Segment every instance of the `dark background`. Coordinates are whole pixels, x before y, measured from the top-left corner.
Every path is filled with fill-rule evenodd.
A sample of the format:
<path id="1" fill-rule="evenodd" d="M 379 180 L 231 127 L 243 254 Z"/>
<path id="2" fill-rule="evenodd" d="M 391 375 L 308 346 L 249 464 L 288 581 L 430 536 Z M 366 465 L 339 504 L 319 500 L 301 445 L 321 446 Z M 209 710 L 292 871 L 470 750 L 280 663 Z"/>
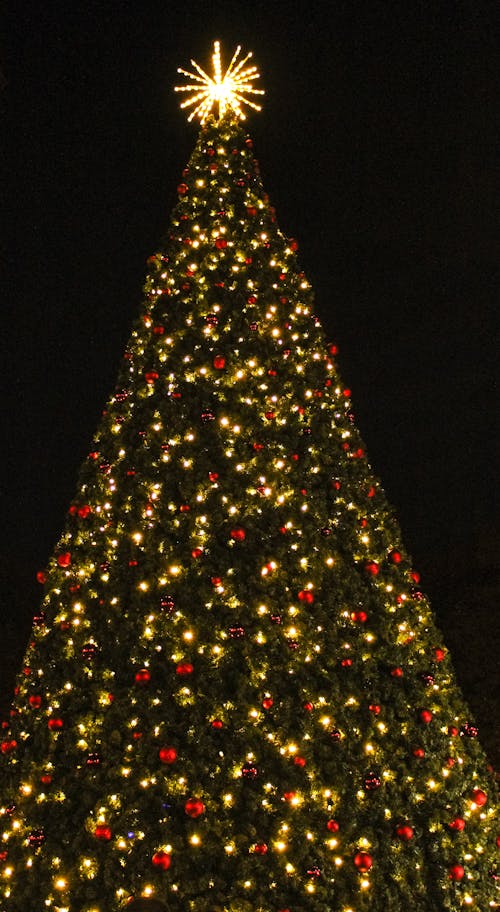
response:
<path id="1" fill-rule="evenodd" d="M 62 529 L 79 468 L 113 384 L 132 321 L 139 305 L 146 260 L 166 230 L 180 174 L 194 146 L 197 128 L 187 124 L 172 88 L 192 56 L 208 68 L 213 39 L 221 38 L 227 64 L 237 43 L 253 50 L 266 92 L 263 112 L 248 118 L 265 184 L 285 234 L 299 238 L 301 262 L 316 291 L 317 310 L 330 338 L 339 344 L 342 378 L 352 389 L 357 420 L 373 464 L 400 519 L 404 537 L 433 605 L 490 757 L 500 763 L 499 661 L 500 535 L 498 520 L 498 336 L 499 65 L 500 24 L 497 3 L 465 2 L 246 2 L 56 1 L 6 4 L 2 61 L 3 179 L 7 229 L 2 238 L 1 398 L 3 435 L 0 503 L 2 507 L 0 705 L 7 707 L 39 597 L 34 574 L 44 567 Z"/>

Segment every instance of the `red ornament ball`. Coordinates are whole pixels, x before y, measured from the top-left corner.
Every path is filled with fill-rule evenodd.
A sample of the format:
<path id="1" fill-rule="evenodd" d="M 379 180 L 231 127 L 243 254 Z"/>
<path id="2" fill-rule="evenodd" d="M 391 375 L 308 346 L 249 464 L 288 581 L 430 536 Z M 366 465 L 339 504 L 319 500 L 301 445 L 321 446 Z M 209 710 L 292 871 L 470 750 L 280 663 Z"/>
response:
<path id="1" fill-rule="evenodd" d="M 378 575 L 379 571 L 379 564 L 375 561 L 367 561 L 364 566 L 365 572 L 372 576 Z"/>
<path id="2" fill-rule="evenodd" d="M 71 563 L 71 552 L 65 552 L 60 554 L 57 559 L 57 563 L 59 567 L 64 568 L 68 567 Z"/>
<path id="3" fill-rule="evenodd" d="M 408 825 L 402 825 L 396 828 L 396 835 L 403 841 L 410 841 L 414 835 L 414 831 L 412 827 Z"/>
<path id="4" fill-rule="evenodd" d="M 304 768 L 306 765 L 306 760 L 304 757 L 300 756 L 295 756 L 294 759 L 294 764 L 300 768 Z"/>
<path id="5" fill-rule="evenodd" d="M 211 727 L 215 730 L 221 730 L 223 727 L 223 721 L 220 719 L 215 719 L 211 721 Z"/>
<path id="6" fill-rule="evenodd" d="M 379 715 L 381 710 L 381 709 L 380 705 L 376 704 L 370 704 L 368 708 L 374 715 Z"/>
<path id="7" fill-rule="evenodd" d="M 337 821 L 333 819 L 329 819 L 331 820 L 328 820 L 326 825 L 328 830 L 331 832 L 338 832 L 339 830 L 339 825 Z"/>
<path id="8" fill-rule="evenodd" d="M 171 862 L 171 856 L 164 851 L 157 851 L 152 857 L 152 862 L 154 866 L 163 870 L 168 870 L 170 866 Z"/>
<path id="9" fill-rule="evenodd" d="M 367 620 L 367 613 L 364 611 L 356 611 L 358 612 L 353 612 L 351 615 L 352 620 L 359 623 L 365 623 Z"/>
<path id="10" fill-rule="evenodd" d="M 162 763 L 169 764 L 174 763 L 177 758 L 177 752 L 175 748 L 171 747 L 162 747 L 159 751 L 159 757 Z"/>
<path id="11" fill-rule="evenodd" d="M 446 654 L 444 649 L 440 648 L 435 648 L 434 653 L 434 654 L 436 661 L 440 662 L 444 660 Z"/>
<path id="12" fill-rule="evenodd" d="M 2 754 L 6 755 L 13 752 L 17 747 L 17 741 L 13 739 L 8 741 L 4 741 L 0 743 L 0 750 Z"/>
<path id="13" fill-rule="evenodd" d="M 462 832 L 465 827 L 465 819 L 458 817 L 449 823 L 449 828 L 457 832 Z"/>
<path id="14" fill-rule="evenodd" d="M 298 599 L 308 604 L 312 604 L 314 601 L 314 593 L 310 590 L 301 590 L 298 594 Z"/>
<path id="15" fill-rule="evenodd" d="M 220 370 L 224 369 L 225 368 L 226 360 L 224 356 L 220 355 L 216 355 L 213 360 L 213 365 L 215 369 Z"/>
<path id="16" fill-rule="evenodd" d="M 433 715 L 431 711 L 424 709 L 420 711 L 420 718 L 423 723 L 428 724 L 432 721 Z"/>
<path id="17" fill-rule="evenodd" d="M 459 864 L 455 864 L 450 867 L 449 872 L 449 876 L 451 880 L 458 881 L 462 880 L 465 875 L 465 870 L 463 866 Z"/>
<path id="18" fill-rule="evenodd" d="M 195 548 L 191 551 L 191 555 L 193 559 L 197 559 L 202 556 L 203 552 L 203 548 L 198 547 L 196 548 Z"/>
<path id="19" fill-rule="evenodd" d="M 228 243 L 226 239 L 224 237 L 218 236 L 215 241 L 215 245 L 217 249 L 224 249 L 226 248 Z"/>
<path id="20" fill-rule="evenodd" d="M 141 685 L 146 684 L 150 681 L 151 677 L 150 672 L 146 669 L 141 669 L 135 673 L 135 682 Z"/>
<path id="21" fill-rule="evenodd" d="M 397 564 L 401 563 L 402 557 L 399 551 L 395 550 L 394 550 L 390 552 L 389 557 L 392 563 Z"/>
<path id="22" fill-rule="evenodd" d="M 304 703 L 303 707 L 307 712 L 311 712 L 314 708 L 314 704 L 312 702 L 308 701 Z"/>
<path id="23" fill-rule="evenodd" d="M 270 697 L 267 697 L 263 699 L 262 703 L 262 707 L 267 710 L 269 710 L 273 705 L 274 700 Z"/>
<path id="24" fill-rule="evenodd" d="M 182 676 L 186 676 L 192 674 L 194 670 L 194 666 L 188 662 L 184 662 L 177 665 L 176 670 L 176 674 Z"/>
<path id="25" fill-rule="evenodd" d="M 482 807 L 487 803 L 488 797 L 484 791 L 480 789 L 474 789 L 471 796 L 472 800 L 477 807 Z"/>
<path id="26" fill-rule="evenodd" d="M 416 747 L 412 749 L 412 753 L 415 758 L 421 759 L 425 757 L 425 750 L 420 747 Z"/>
<path id="27" fill-rule="evenodd" d="M 205 811 L 205 805 L 200 799 L 196 798 L 190 798 L 185 804 L 185 813 L 191 818 L 195 819 L 203 815 Z"/>
<path id="28" fill-rule="evenodd" d="M 94 836 L 98 839 L 105 841 L 109 841 L 112 835 L 110 826 L 103 824 L 105 825 L 97 825 L 94 831 Z"/>
<path id="29" fill-rule="evenodd" d="M 45 572 L 41 571 L 37 571 L 36 578 L 37 582 L 43 585 L 46 582 L 47 578 Z"/>
<path id="30" fill-rule="evenodd" d="M 254 846 L 254 853 L 258 855 L 263 855 L 267 854 L 268 850 L 268 848 L 267 844 L 263 843 L 259 843 Z"/>
<path id="31" fill-rule="evenodd" d="M 358 852 L 354 857 L 354 863 L 358 870 L 362 873 L 367 873 L 371 868 L 373 864 L 373 860 L 371 855 L 365 852 Z"/>
<path id="32" fill-rule="evenodd" d="M 29 698 L 29 703 L 31 707 L 36 709 L 40 708 L 40 707 L 42 703 L 42 697 L 39 695 L 31 695 Z"/>
<path id="33" fill-rule="evenodd" d="M 63 729 L 63 720 L 58 717 L 51 717 L 48 721 L 48 726 L 49 730 L 53 731 L 57 731 Z"/>
<path id="34" fill-rule="evenodd" d="M 188 192 L 188 186 L 184 183 L 180 183 L 177 188 L 177 191 L 180 196 L 185 196 Z"/>
<path id="35" fill-rule="evenodd" d="M 236 527 L 230 531 L 230 536 L 232 540 L 240 542 L 246 539 L 246 534 L 244 529 L 240 527 Z"/>

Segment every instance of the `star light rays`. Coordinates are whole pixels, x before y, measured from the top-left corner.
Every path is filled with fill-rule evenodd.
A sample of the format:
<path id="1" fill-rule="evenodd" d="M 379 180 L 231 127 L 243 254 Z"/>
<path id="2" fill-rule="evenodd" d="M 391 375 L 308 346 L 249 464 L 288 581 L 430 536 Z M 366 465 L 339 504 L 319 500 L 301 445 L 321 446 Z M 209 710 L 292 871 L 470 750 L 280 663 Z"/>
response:
<path id="1" fill-rule="evenodd" d="M 188 122 L 198 117 L 203 125 L 211 114 L 216 113 L 220 120 L 229 112 L 234 113 L 238 119 L 245 120 L 246 116 L 242 106 L 246 105 L 260 112 L 261 106 L 246 96 L 264 94 L 264 90 L 255 88 L 252 82 L 260 76 L 255 65 L 245 66 L 252 55 L 251 51 L 240 59 L 241 46 L 237 46 L 226 72 L 222 73 L 220 42 L 215 40 L 212 58 L 213 76 L 208 75 L 196 61 L 190 60 L 197 73 L 195 73 L 179 68 L 177 72 L 189 78 L 191 82 L 175 87 L 176 92 L 191 93 L 181 104 L 181 109 L 193 107 L 188 117 Z"/>

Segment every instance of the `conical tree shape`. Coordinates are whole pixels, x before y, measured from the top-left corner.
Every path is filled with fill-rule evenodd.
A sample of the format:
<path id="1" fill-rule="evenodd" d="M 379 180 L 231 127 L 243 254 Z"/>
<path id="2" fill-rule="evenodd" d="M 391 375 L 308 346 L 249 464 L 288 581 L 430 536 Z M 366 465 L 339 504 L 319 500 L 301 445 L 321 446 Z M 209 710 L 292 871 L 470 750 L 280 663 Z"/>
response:
<path id="1" fill-rule="evenodd" d="M 18 682 L 11 724 L 2 744 L 2 912 L 119 912 L 131 898 L 155 898 L 152 908 L 196 912 L 428 912 L 495 909 L 497 832 L 494 828 L 494 785 L 434 621 L 353 421 L 348 391 L 343 388 L 319 323 L 313 314 L 312 293 L 261 186 L 251 141 L 230 117 L 205 125 L 182 180 L 165 247 L 150 259 L 145 304 L 133 331 L 116 387 L 83 471 L 65 530 L 46 574 L 46 594 Z"/>

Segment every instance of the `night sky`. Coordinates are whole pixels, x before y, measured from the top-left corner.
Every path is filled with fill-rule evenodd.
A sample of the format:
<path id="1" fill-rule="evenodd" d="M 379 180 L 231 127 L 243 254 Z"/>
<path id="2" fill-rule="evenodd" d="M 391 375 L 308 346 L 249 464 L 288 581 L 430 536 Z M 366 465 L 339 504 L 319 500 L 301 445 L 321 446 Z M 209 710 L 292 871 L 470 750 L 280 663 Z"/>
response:
<path id="1" fill-rule="evenodd" d="M 51 1 L 11 4 L 2 51 L 3 184 L 7 191 L 7 229 L 2 239 L 2 450 L 1 646 L 0 703 L 6 704 L 40 596 L 34 574 L 45 565 L 60 534 L 82 462 L 114 382 L 133 319 L 139 307 L 146 260 L 166 232 L 180 176 L 195 143 L 198 128 L 187 123 L 172 87 L 192 56 L 207 68 L 214 38 L 221 39 L 227 64 L 237 43 L 254 52 L 266 93 L 263 112 L 248 119 L 264 182 L 284 233 L 299 240 L 299 258 L 316 294 L 316 308 L 330 340 L 337 342 L 342 379 L 352 390 L 355 415 L 373 465 L 399 518 L 405 541 L 431 597 L 465 691 L 484 727 L 489 724 L 500 591 L 498 332 L 499 267 L 497 210 L 499 196 L 498 5 L 479 2 L 249 2 Z"/>

